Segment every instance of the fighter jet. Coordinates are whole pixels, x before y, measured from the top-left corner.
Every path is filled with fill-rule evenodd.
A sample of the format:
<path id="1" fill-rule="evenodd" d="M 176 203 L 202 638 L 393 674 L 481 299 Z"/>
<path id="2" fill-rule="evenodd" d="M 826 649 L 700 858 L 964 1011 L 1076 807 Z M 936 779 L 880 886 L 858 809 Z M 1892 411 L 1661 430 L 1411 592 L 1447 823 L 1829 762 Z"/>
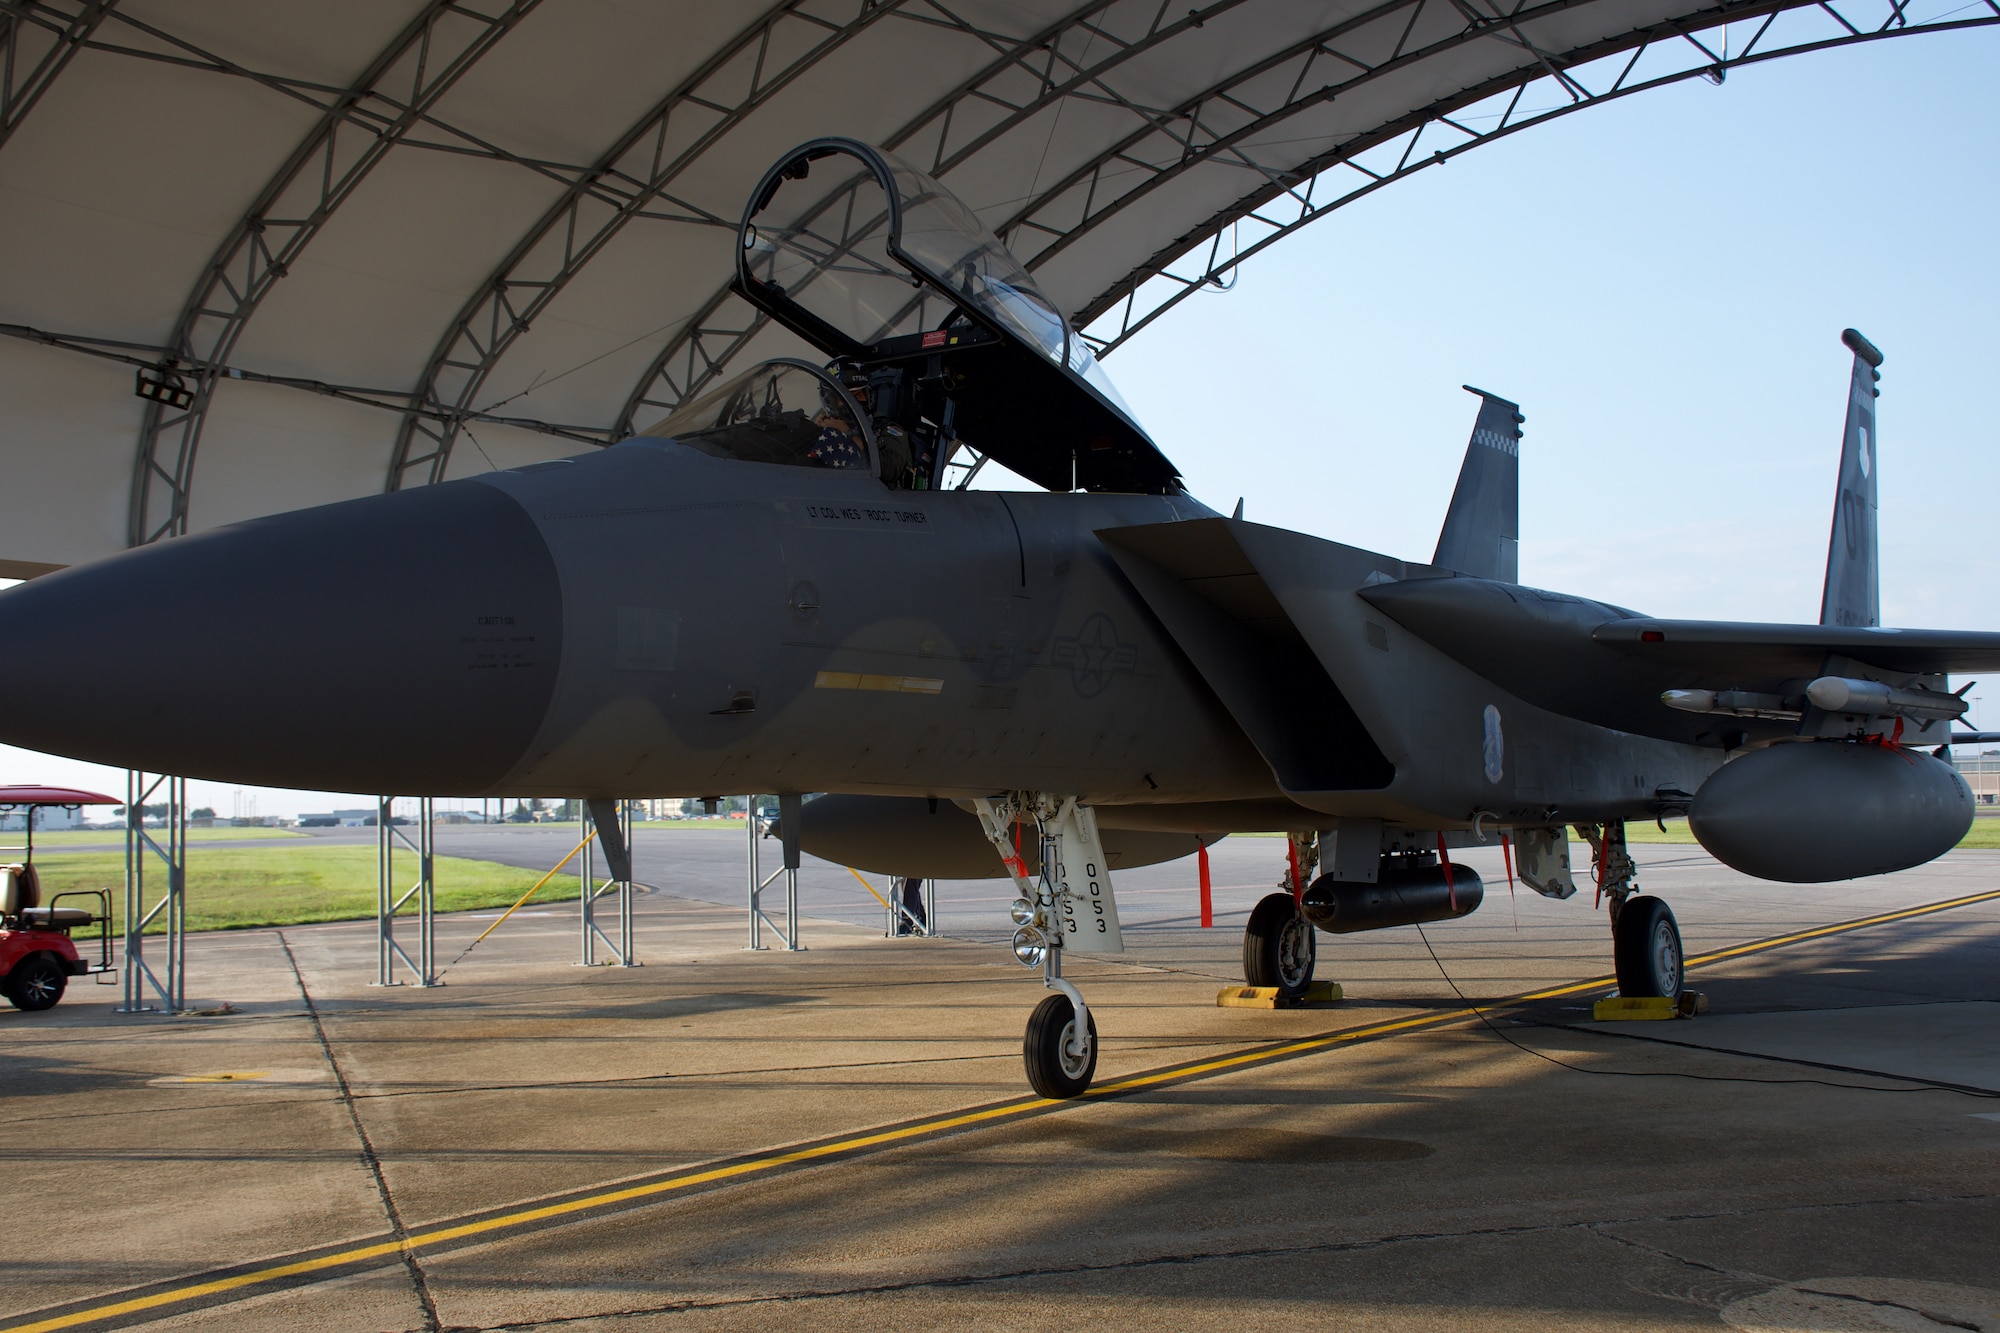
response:
<path id="1" fill-rule="evenodd" d="M 597 453 L 232 525 L 113 556 L 0 593 L 0 741 L 105 763 L 246 784 L 410 794 L 572 797 L 592 802 L 615 875 L 630 876 L 609 803 L 627 797 L 779 793 L 788 867 L 809 847 L 849 865 L 920 876 L 1011 875 L 1016 955 L 1047 983 L 1023 1044 L 1029 1082 L 1045 1096 L 1080 1095 L 1097 1066 L 1095 1023 L 1062 958 L 1122 948 L 1112 875 L 1239 830 L 1288 833 L 1295 872 L 1251 913 L 1243 950 L 1248 981 L 1299 995 L 1313 980 L 1317 936 L 1459 917 L 1478 908 L 1484 886 L 1452 850 L 1503 842 L 1527 885 L 1557 899 L 1576 894 L 1569 830 L 1591 847 L 1590 880 L 1608 909 L 1620 992 L 1671 998 L 1683 985 L 1679 929 L 1666 903 L 1639 891 L 1624 824 L 1685 812 L 1705 848 L 1747 874 L 1804 883 L 1884 873 L 1938 857 L 1970 827 L 1972 795 L 1941 754 L 1967 705 L 1944 674 L 2000 667 L 2000 634 L 1882 629 L 1876 598 L 1876 350 L 1858 333 L 1822 615 L 1816 626 L 1673 621 L 1517 582 L 1519 409 L 1486 392 L 1434 558 L 1413 562 L 1223 515 L 1190 496 L 1075 330 L 1002 243 L 938 182 L 875 147 L 830 137 L 788 152 L 757 186 L 740 224 L 735 290 L 820 355 L 765 362 L 712 384 L 650 430 Z M 990 461 L 1045 489 L 1024 493 L 967 489 Z M 298 598 L 302 585 L 348 590 L 340 600 Z"/>

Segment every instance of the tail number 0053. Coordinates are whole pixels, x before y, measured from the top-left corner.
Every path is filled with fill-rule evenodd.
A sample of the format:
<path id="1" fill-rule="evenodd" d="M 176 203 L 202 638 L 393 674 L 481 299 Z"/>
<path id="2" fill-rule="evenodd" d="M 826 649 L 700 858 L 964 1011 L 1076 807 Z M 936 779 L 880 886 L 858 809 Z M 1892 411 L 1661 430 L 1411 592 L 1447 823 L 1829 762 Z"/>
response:
<path id="1" fill-rule="evenodd" d="M 1086 892 L 1097 933 L 1108 933 L 1098 867 L 1093 863 L 1086 863 Z M 1081 895 L 1069 891 L 1065 896 L 1065 927 L 1068 932 L 1075 933 L 1078 927 L 1073 905 Z M 1066 867 L 1058 862 L 1059 874 L 1066 888 L 1068 883 Z"/>

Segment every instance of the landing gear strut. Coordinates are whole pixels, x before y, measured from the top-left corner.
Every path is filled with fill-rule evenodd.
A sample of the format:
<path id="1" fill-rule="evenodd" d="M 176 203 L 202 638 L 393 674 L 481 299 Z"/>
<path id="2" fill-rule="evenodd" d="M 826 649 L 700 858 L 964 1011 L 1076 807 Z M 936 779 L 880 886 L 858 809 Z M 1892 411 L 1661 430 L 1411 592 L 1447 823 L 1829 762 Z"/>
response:
<path id="1" fill-rule="evenodd" d="M 1320 841 L 1318 832 L 1288 834 L 1288 868 L 1279 892 L 1265 896 L 1253 910 L 1246 925 L 1243 949 L 1243 963 L 1246 982 L 1253 987 L 1274 988 L 1286 999 L 1302 997 L 1310 987 L 1316 959 L 1316 930 L 1301 910 L 1304 891 L 1319 869 Z"/>
<path id="2" fill-rule="evenodd" d="M 1010 910 L 1017 929 L 1012 948 L 1020 963 L 1042 969 L 1044 985 L 1051 991 L 1033 1011 L 1024 1035 L 1023 1056 L 1028 1081 L 1040 1096 L 1055 1099 L 1077 1098 L 1089 1089 L 1096 1067 L 1098 1046 L 1095 1022 L 1077 986 L 1062 976 L 1062 957 L 1071 947 L 1082 953 L 1122 951 L 1116 908 L 1093 813 L 1074 798 L 1041 793 L 1018 793 L 974 802 L 987 836 L 999 853 L 1020 894 Z M 1016 829 L 1032 821 L 1039 837 L 1039 876 L 1032 880 L 1019 852 Z"/>
<path id="3" fill-rule="evenodd" d="M 1681 939 L 1673 913 L 1663 899 L 1637 893 L 1637 868 L 1626 849 L 1623 823 L 1577 826 L 1578 831 L 1592 847 L 1594 876 L 1600 894 L 1606 897 L 1614 944 L 1614 966 L 1620 996 L 1678 998 L 1683 986 L 1683 956 Z"/>

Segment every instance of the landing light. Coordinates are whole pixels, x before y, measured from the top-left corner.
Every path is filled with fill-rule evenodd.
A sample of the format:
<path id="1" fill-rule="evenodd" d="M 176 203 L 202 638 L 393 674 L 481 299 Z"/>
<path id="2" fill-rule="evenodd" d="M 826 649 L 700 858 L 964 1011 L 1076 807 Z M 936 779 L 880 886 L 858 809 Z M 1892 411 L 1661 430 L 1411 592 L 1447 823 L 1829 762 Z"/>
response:
<path id="1" fill-rule="evenodd" d="M 1010 915 L 1014 923 L 1018 926 L 1025 926 L 1033 921 L 1035 914 L 1034 904 L 1025 898 L 1018 898 L 1010 904 Z"/>
<path id="2" fill-rule="evenodd" d="M 1040 931 L 1030 926 L 1024 926 L 1015 933 L 1012 946 L 1015 956 L 1023 965 L 1031 968 L 1040 966 L 1046 956 L 1047 946 L 1045 938 Z"/>

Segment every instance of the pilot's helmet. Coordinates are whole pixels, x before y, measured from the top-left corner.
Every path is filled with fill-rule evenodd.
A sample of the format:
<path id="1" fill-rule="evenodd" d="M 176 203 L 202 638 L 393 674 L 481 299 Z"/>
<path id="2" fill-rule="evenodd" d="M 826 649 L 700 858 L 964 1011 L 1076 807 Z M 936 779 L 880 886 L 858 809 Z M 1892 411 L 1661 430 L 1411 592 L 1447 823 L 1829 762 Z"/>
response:
<path id="1" fill-rule="evenodd" d="M 819 385 L 819 393 L 824 414 L 852 424 L 853 410 L 831 383 L 821 381 Z"/>

